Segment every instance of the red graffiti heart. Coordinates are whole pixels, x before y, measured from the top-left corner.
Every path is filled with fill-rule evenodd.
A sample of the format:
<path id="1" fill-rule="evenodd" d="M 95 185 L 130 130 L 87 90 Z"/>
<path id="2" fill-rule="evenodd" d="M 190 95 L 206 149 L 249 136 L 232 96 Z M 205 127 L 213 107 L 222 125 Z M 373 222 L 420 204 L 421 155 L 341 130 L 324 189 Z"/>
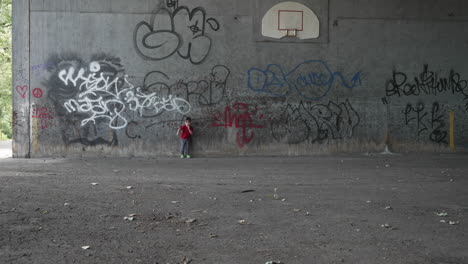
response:
<path id="1" fill-rule="evenodd" d="M 24 85 L 24 86 L 17 85 L 16 88 L 16 90 L 23 99 L 25 98 L 26 94 L 26 93 L 28 90 L 28 85 Z"/>

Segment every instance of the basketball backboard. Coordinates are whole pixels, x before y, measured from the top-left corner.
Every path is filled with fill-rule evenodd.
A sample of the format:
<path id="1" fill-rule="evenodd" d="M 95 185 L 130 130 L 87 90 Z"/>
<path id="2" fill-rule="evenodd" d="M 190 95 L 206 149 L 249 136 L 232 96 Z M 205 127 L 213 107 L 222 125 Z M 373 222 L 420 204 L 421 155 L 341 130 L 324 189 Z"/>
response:
<path id="1" fill-rule="evenodd" d="M 312 10 L 301 3 L 293 2 L 283 2 L 272 7 L 264 16 L 262 20 L 262 35 L 265 36 L 274 38 L 293 37 L 303 39 L 318 38 L 320 26 L 318 18 Z"/>

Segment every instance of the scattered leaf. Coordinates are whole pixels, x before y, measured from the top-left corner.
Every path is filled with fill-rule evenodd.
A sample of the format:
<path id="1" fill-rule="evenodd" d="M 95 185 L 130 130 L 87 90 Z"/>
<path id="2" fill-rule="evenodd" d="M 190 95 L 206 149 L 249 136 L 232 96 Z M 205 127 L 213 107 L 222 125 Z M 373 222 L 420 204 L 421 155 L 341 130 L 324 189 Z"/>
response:
<path id="1" fill-rule="evenodd" d="M 380 226 L 383 228 L 394 230 L 398 228 L 394 227 L 387 223 L 383 224 Z"/>
<path id="2" fill-rule="evenodd" d="M 276 201 L 277 199 L 278 201 L 279 197 L 277 193 L 277 188 L 274 188 L 274 193 L 273 197 Z"/>
<path id="3" fill-rule="evenodd" d="M 189 219 L 184 222 L 188 223 L 193 223 L 197 221 L 198 220 L 191 218 L 193 219 Z"/>
<path id="4" fill-rule="evenodd" d="M 191 259 L 185 256 L 183 259 L 181 264 L 189 264 L 193 261 Z"/>

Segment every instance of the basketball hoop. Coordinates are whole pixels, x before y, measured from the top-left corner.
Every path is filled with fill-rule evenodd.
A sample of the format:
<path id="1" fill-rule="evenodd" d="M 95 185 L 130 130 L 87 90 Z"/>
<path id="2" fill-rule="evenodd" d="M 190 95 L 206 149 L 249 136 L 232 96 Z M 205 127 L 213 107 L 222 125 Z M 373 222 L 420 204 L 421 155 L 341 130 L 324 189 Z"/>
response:
<path id="1" fill-rule="evenodd" d="M 286 37 L 297 37 L 297 29 L 288 29 L 287 28 L 286 33 L 283 37 L 283 38 Z"/>
<path id="2" fill-rule="evenodd" d="M 280 3 L 272 7 L 264 16 L 262 20 L 262 35 L 268 37 L 280 39 L 287 37 L 302 39 L 318 38 L 319 34 L 320 24 L 318 18 L 312 10 L 303 4 L 295 2 L 283 2 L 285 3 Z"/>
<path id="3" fill-rule="evenodd" d="M 303 23 L 303 11 L 295 10 L 278 10 L 278 31 L 284 31 L 284 35 L 285 34 L 282 38 L 287 37 L 297 37 L 298 30 L 299 31 L 303 31 L 304 26 Z"/>

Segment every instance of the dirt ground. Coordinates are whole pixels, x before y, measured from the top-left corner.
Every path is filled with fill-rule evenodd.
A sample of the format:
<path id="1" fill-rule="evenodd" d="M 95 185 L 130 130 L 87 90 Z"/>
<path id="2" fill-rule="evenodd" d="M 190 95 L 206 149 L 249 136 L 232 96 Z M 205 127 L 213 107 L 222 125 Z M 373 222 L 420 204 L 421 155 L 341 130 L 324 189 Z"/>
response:
<path id="1" fill-rule="evenodd" d="M 281 157 L 202 158 L 114 159 L 0 159 L 0 263 L 152 263 L 263 264 L 268 262 L 289 264 L 334 263 L 428 263 L 441 264 L 468 263 L 468 156 L 456 154 L 392 154 L 351 155 L 300 157 L 289 158 Z"/>

